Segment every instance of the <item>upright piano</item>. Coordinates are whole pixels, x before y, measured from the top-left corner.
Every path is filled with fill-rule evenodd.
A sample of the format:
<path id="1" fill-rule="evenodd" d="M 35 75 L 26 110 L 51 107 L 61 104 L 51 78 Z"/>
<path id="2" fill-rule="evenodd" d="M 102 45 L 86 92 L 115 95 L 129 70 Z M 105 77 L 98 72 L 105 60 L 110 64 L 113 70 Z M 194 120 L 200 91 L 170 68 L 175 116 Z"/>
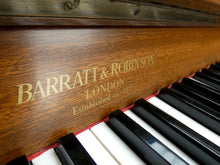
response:
<path id="1" fill-rule="evenodd" d="M 149 101 L 149 96 L 156 95 L 163 101 L 172 100 L 186 98 L 188 101 L 185 110 L 190 105 L 202 107 L 212 114 L 217 114 L 213 120 L 214 125 L 210 126 L 211 132 L 217 135 L 212 139 L 207 139 L 201 135 L 215 149 L 214 160 L 218 163 L 219 153 L 219 138 L 218 125 L 219 115 L 218 111 L 219 103 L 219 87 L 220 35 L 220 2 L 215 0 L 81 0 L 28 0 L 9 0 L 0 2 L 0 127 L 0 164 L 4 164 L 26 155 L 29 161 L 36 159 L 53 148 L 57 150 L 60 144 L 64 145 L 66 136 L 76 138 L 72 133 L 78 136 L 88 130 L 92 130 L 94 125 L 100 124 L 101 120 L 114 130 L 114 121 L 123 112 L 116 109 L 135 109 L 139 113 L 140 105 L 143 109 L 149 106 L 142 98 L 154 105 L 154 98 Z M 193 93 L 189 99 L 186 91 L 180 92 L 186 83 L 193 85 L 197 83 L 204 85 L 197 90 L 209 95 L 202 90 L 210 87 L 217 97 L 208 102 L 204 95 L 198 97 L 201 104 L 193 100 L 197 94 Z M 203 74 L 210 74 L 217 87 L 199 81 L 203 78 Z M 198 114 L 199 119 L 198 123 L 209 129 L 205 122 L 210 119 Z M 177 109 L 183 107 L 182 102 L 177 100 Z M 137 156 L 144 162 L 146 156 Z M 195 90 L 187 87 L 189 93 Z M 148 156 L 157 158 L 153 153 Z M 193 113 L 191 119 L 198 113 Z M 118 164 L 122 164 L 114 158 Z"/>

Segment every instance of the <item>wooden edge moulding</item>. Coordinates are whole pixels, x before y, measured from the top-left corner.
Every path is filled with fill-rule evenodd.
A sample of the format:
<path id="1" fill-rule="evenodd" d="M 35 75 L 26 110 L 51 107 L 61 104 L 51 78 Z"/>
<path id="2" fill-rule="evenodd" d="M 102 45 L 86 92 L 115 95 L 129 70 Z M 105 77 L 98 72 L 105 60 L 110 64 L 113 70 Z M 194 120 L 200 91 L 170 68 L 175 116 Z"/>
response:
<path id="1" fill-rule="evenodd" d="M 26 1 L 26 0 L 9 0 L 5 1 L 0 1 L 0 26 L 77 26 L 219 26 L 220 22 L 220 4 L 205 0 L 195 1 L 197 0 L 180 0 L 176 1 L 170 0 L 157 0 L 153 1 L 147 0 L 69 0 L 41 0 L 37 1 L 33 0 Z"/>

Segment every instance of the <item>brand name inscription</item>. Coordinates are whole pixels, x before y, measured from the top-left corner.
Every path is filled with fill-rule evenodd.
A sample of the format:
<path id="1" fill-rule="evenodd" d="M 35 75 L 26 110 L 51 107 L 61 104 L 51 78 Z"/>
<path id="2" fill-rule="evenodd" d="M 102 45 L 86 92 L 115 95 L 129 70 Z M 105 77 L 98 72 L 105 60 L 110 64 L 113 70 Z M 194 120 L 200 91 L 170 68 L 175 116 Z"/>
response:
<path id="1" fill-rule="evenodd" d="M 127 73 L 133 71 L 137 70 L 140 68 L 146 67 L 151 64 L 153 64 L 153 55 L 146 55 L 148 56 L 139 57 L 119 62 L 115 62 L 106 67 L 99 67 L 99 66 L 86 69 L 80 71 L 76 71 L 72 74 L 66 74 L 52 77 L 41 80 L 37 80 L 36 83 L 25 83 L 17 85 L 18 91 L 18 98 L 17 105 L 25 103 L 36 99 L 43 98 L 60 93 L 68 90 L 72 90 L 78 87 L 87 85 L 88 84 L 109 78 L 118 75 Z M 124 85 L 124 81 L 120 78 L 113 81 L 108 82 L 98 86 L 94 86 L 94 88 L 86 90 L 86 100 L 89 100 L 93 98 L 98 96 L 103 93 L 108 93 L 113 90 L 119 88 Z"/>

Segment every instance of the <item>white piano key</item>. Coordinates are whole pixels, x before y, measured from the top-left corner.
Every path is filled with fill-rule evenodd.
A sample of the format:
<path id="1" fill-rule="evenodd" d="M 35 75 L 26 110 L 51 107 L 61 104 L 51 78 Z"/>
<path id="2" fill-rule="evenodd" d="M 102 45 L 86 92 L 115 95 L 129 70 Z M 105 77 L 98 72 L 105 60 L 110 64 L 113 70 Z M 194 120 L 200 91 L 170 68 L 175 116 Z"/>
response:
<path id="1" fill-rule="evenodd" d="M 165 112 L 179 121 L 193 130 L 206 138 L 217 145 L 220 146 L 220 139 L 219 135 L 216 134 L 210 130 L 199 123 L 195 121 L 186 115 L 182 113 L 176 109 L 169 105 L 163 101 L 156 97 L 154 97 L 147 100 L 147 101 L 158 108 Z"/>
<path id="2" fill-rule="evenodd" d="M 45 152 L 39 156 L 32 160 L 32 164 L 35 165 L 62 165 L 62 164 L 59 159 L 54 150 L 55 149 L 49 149 L 49 150 Z"/>
<path id="3" fill-rule="evenodd" d="M 75 136 L 77 137 L 77 138 L 87 151 L 89 154 L 98 165 L 117 165 L 119 164 L 108 152 L 98 140 L 93 134 L 90 130 L 87 130 Z"/>
<path id="4" fill-rule="evenodd" d="M 99 140 L 111 154 L 119 163 L 119 164 L 124 165 L 134 164 L 137 165 L 144 165 L 145 163 L 128 147 L 112 130 L 103 122 L 91 128 L 91 130 Z"/>
<path id="5" fill-rule="evenodd" d="M 165 145 L 171 150 L 184 160 L 189 164 L 194 165 L 195 165 L 199 164 L 192 159 L 186 154 L 181 150 L 178 148 L 172 143 L 163 136 L 157 131 L 144 121 L 131 111 L 129 110 L 124 113 L 127 115 L 138 124 L 143 128 L 153 135 L 155 137 L 161 142 Z"/>

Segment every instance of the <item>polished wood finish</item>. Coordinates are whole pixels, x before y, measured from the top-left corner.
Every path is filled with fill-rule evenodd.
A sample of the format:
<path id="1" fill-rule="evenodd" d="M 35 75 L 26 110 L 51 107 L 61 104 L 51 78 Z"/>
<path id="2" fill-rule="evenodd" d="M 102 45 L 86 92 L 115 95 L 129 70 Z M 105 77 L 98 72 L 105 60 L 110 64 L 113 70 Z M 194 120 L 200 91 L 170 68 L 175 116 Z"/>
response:
<path id="1" fill-rule="evenodd" d="M 145 21 L 139 20 L 132 20 L 102 19 L 90 19 L 72 18 L 68 18 L 48 17 L 39 17 L 19 16 L 0 16 L 0 26 L 6 26 L 4 27 L 11 26 L 17 26 L 15 27 L 24 26 L 41 26 L 39 27 L 46 26 L 60 26 L 89 27 L 95 27 L 93 26 L 100 27 L 106 26 L 115 27 L 119 27 L 117 26 L 124 27 L 128 27 L 135 26 L 133 27 L 160 26 L 168 26 L 177 27 L 175 26 L 184 27 L 196 27 L 200 26 L 207 27 L 219 27 L 220 25 L 220 20 L 216 20 L 216 23 L 211 23 L 205 22 L 201 23 L 197 22 L 193 22 L 173 21 L 163 21 L 149 20 Z"/>
<path id="2" fill-rule="evenodd" d="M 109 115 L 109 113 L 117 109 L 121 109 L 133 103 L 137 99 L 141 97 L 146 97 L 156 92 L 162 88 L 189 75 L 206 66 L 220 60 L 220 28 L 118 28 L 105 28 L 100 28 L 0 28 L 0 107 L 0 161 L 2 164 L 24 154 L 29 155 L 36 152 L 53 143 L 63 136 L 69 133 L 78 131 Z M 145 67 L 140 67 L 135 70 L 111 75 L 114 63 L 126 65 L 126 60 L 138 59 L 143 57 L 150 58 Z M 87 105 L 92 99 L 87 100 L 87 89 L 90 92 L 95 89 L 95 93 L 94 100 L 99 100 L 110 95 L 111 100 L 105 102 L 86 111 L 74 115 L 73 111 L 73 107 Z M 38 86 L 34 99 L 27 102 L 18 104 L 19 85 L 27 83 L 32 84 L 33 88 L 30 92 L 34 92 L 37 82 L 41 84 L 42 89 Z M 75 88 L 68 90 L 66 85 L 63 85 L 62 93 L 59 87 L 60 83 L 59 77 L 63 75 L 69 75 L 70 79 L 69 84 L 73 84 L 76 81 Z M 106 92 L 101 89 L 101 86 L 121 79 L 125 83 Z M 50 87 L 51 95 L 42 97 L 42 91 L 47 95 L 47 84 L 49 77 L 52 85 L 55 78 L 59 81 L 54 87 L 58 90 L 58 94 Z M 94 70 L 90 69 L 98 67 L 94 82 Z M 79 75 L 76 76 L 78 71 L 83 84 L 80 85 Z M 101 93 L 97 96 L 97 88 L 100 88 Z M 27 93 L 24 93 L 23 100 L 27 99 Z M 87 79 L 85 73 L 89 68 Z M 29 90 L 25 85 L 23 91 Z M 103 75 L 103 69 L 107 76 Z M 77 77 L 77 81 L 73 79 Z"/>

